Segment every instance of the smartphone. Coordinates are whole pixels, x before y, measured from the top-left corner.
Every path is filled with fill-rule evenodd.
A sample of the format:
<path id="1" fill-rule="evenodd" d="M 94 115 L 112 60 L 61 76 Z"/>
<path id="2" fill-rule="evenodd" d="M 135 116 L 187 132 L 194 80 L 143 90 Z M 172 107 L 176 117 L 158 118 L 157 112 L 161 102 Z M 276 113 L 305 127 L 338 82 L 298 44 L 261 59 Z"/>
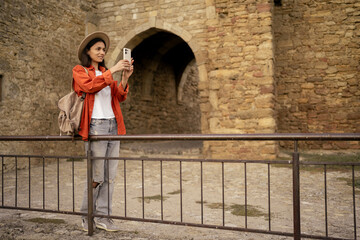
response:
<path id="1" fill-rule="evenodd" d="M 123 48 L 123 58 L 124 60 L 128 60 L 131 65 L 131 49 L 127 48 Z"/>

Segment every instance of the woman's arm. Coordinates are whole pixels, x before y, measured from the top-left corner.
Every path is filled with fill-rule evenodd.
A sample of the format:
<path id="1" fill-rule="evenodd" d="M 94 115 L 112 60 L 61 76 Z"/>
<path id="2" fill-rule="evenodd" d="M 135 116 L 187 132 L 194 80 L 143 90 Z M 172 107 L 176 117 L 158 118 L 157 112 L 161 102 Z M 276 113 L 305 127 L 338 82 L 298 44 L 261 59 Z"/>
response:
<path id="1" fill-rule="evenodd" d="M 114 93 L 119 102 L 122 102 L 126 100 L 128 92 L 129 92 L 129 87 L 127 84 L 126 88 L 123 88 L 122 84 L 119 84 L 117 87 L 116 84 L 113 85 L 114 91 Z"/>
<path id="2" fill-rule="evenodd" d="M 121 83 L 124 89 L 126 89 L 126 88 L 128 81 L 129 78 L 132 74 L 134 70 L 133 63 L 134 61 L 133 58 L 130 66 L 128 70 L 124 70 L 122 74 L 122 79 Z"/>
<path id="3" fill-rule="evenodd" d="M 132 63 L 128 69 L 124 69 L 122 73 L 122 77 L 121 82 L 115 89 L 115 95 L 119 101 L 120 102 L 122 102 L 126 100 L 127 94 L 129 90 L 128 80 L 129 78 L 132 74 L 134 69 L 133 64 L 134 60 L 132 60 Z M 127 60 L 124 61 L 128 62 Z"/>
<path id="4" fill-rule="evenodd" d="M 101 75 L 93 78 L 89 74 L 85 72 L 84 68 L 80 65 L 78 65 L 73 68 L 74 90 L 78 92 L 80 91 L 88 93 L 94 93 L 99 91 L 105 87 L 109 85 L 114 81 L 110 71 L 109 70 L 105 72 Z"/>

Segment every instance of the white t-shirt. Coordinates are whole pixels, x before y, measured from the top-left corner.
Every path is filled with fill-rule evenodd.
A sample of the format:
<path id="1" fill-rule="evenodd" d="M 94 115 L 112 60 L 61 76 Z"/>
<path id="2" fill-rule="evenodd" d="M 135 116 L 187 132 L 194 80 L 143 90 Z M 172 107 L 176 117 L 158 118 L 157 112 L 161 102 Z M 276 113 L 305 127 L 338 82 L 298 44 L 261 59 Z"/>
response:
<path id="1" fill-rule="evenodd" d="M 106 119 L 115 118 L 115 116 L 113 110 L 111 106 L 111 90 L 110 86 L 107 86 L 95 94 L 95 99 L 93 111 L 92 116 L 91 118 L 100 119 Z M 96 76 L 98 76 L 103 75 L 101 71 L 96 70 Z"/>

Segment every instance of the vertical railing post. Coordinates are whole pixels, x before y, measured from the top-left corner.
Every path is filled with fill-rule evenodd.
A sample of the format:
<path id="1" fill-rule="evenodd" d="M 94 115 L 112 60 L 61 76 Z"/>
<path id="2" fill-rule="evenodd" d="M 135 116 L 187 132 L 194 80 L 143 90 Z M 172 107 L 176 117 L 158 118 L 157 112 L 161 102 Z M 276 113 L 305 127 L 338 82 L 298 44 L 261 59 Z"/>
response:
<path id="1" fill-rule="evenodd" d="M 294 238 L 295 240 L 299 240 L 301 239 L 301 235 L 300 214 L 300 178 L 299 163 L 298 142 L 299 141 L 295 141 L 294 143 L 293 164 L 293 214 L 294 234 Z"/>
<path id="2" fill-rule="evenodd" d="M 160 177 L 161 193 L 161 219 L 163 222 L 163 198 L 164 200 L 163 195 L 163 162 L 161 159 L 160 164 Z"/>
<path id="3" fill-rule="evenodd" d="M 87 156 L 87 177 L 88 197 L 88 216 L 87 214 L 88 222 L 88 235 L 91 236 L 93 235 L 93 190 L 92 181 L 93 183 L 92 177 L 93 179 L 92 172 L 92 167 L 91 148 L 91 142 L 89 139 L 88 143 Z"/>
<path id="4" fill-rule="evenodd" d="M 356 197 L 355 184 L 355 170 L 354 172 L 355 167 L 356 166 L 352 165 L 352 182 L 353 198 L 353 209 L 354 225 L 354 239 L 356 240 L 357 238 L 357 232 L 356 228 L 357 230 L 356 213 L 356 202 L 355 195 Z"/>
<path id="5" fill-rule="evenodd" d="M 126 184 L 127 186 L 126 181 L 126 161 L 124 158 L 124 216 L 127 217 L 127 197 L 126 197 L 127 195 Z"/>
<path id="6" fill-rule="evenodd" d="M 222 212 L 223 222 L 223 226 L 225 226 L 225 192 L 224 190 L 225 188 L 224 183 L 225 185 L 224 178 L 224 162 L 222 162 Z"/>
<path id="7" fill-rule="evenodd" d="M 17 201 L 18 194 L 17 196 L 18 192 L 18 166 L 17 168 L 18 162 L 17 163 L 18 159 L 16 155 L 15 160 L 15 207 L 17 207 L 17 206 L 18 199 Z"/>
<path id="8" fill-rule="evenodd" d="M 45 157 L 43 157 L 42 160 L 42 172 L 43 182 L 42 180 L 43 186 L 43 209 L 45 209 L 45 200 L 46 202 L 45 198 L 46 200 L 45 196 L 46 192 L 45 194 Z"/>
<path id="9" fill-rule="evenodd" d="M 181 160 L 179 161 L 180 167 L 180 173 L 179 171 L 180 177 L 180 221 L 183 222 L 183 195 L 182 180 L 182 162 Z"/>
<path id="10" fill-rule="evenodd" d="M 2 205 L 0 206 L 4 206 L 4 157 L 2 156 L 1 166 L 2 172 L 1 171 L 2 185 L 1 189 L 2 195 Z"/>
<path id="11" fill-rule="evenodd" d="M 28 189 L 29 187 L 29 192 L 28 196 L 29 200 L 29 208 L 31 208 L 31 159 L 30 157 L 28 158 L 29 164 L 28 162 L 29 166 L 28 172 L 29 178 L 28 177 L 29 181 L 29 185 Z"/>

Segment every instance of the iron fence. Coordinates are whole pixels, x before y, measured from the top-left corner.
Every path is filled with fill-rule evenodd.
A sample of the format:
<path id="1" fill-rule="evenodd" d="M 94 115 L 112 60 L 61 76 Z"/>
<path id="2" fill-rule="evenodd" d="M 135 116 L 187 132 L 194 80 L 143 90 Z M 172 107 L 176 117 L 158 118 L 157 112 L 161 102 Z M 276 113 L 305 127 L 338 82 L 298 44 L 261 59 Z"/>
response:
<path id="1" fill-rule="evenodd" d="M 177 225 L 219 229 L 293 237 L 295 239 L 307 238 L 318 239 L 357 239 L 359 234 L 358 219 L 359 199 L 357 189 L 357 175 L 359 171 L 360 161 L 338 162 L 308 162 L 300 161 L 300 155 L 297 144 L 301 141 L 360 141 L 360 134 L 252 134 L 234 135 L 228 134 L 222 135 L 139 135 L 117 136 L 91 136 L 89 142 L 102 140 L 139 141 L 273 141 L 293 141 L 294 147 L 291 158 L 284 160 L 249 160 L 170 158 L 136 157 L 106 158 L 110 160 L 121 160 L 123 173 L 121 174 L 123 193 L 122 214 L 102 215 L 94 214 L 91 203 L 87 213 L 81 213 L 76 206 L 77 199 L 82 196 L 82 191 L 78 192 L 78 181 L 76 171 L 80 168 L 77 160 L 87 160 L 87 172 L 88 202 L 92 203 L 92 168 L 91 161 L 97 158 L 91 156 L 91 143 L 86 156 L 54 156 L 7 154 L 0 154 L 2 164 L 1 173 L 1 204 L 0 208 L 26 210 L 88 216 L 88 234 L 93 235 L 93 217 L 109 217 L 117 219 Z M 301 218 L 302 199 L 300 194 L 302 186 L 300 180 L 301 168 L 308 166 L 320 166 L 323 177 L 323 187 L 321 194 L 324 218 L 321 222 L 324 226 L 322 233 L 308 233 L 308 230 L 302 232 L 302 226 L 306 225 L 306 219 Z M 345 214 L 347 219 L 346 225 L 349 225 L 349 215 L 352 219 L 351 228 L 347 230 L 346 237 L 335 235 L 331 232 L 329 221 L 333 209 L 330 209 L 329 201 L 334 202 L 334 196 L 329 197 L 329 175 L 333 166 L 341 166 L 347 168 L 346 172 L 350 172 L 349 188 L 344 192 L 350 192 L 351 204 L 351 213 Z M 276 210 L 274 205 L 281 200 L 272 196 L 276 190 L 273 173 L 278 165 L 291 167 L 290 181 L 292 182 L 292 227 L 285 230 L 273 226 Z M 250 214 L 251 206 L 248 199 L 252 198 L 249 181 L 254 172 L 248 169 L 250 165 L 263 166 L 261 173 L 266 173 L 259 183 L 265 184 L 262 195 L 262 207 L 266 209 L 266 213 L 262 215 L 266 222 L 265 227 L 249 227 L 249 220 L 258 219 Z M 206 192 L 209 186 L 205 182 L 205 177 L 209 178 L 203 167 L 207 164 L 219 165 L 220 170 L 211 175 L 219 178 L 220 189 L 216 195 L 220 195 L 220 202 L 215 204 L 220 213 L 221 223 L 214 223 L 208 220 L 205 211 L 211 211 L 206 201 Z M 169 220 L 165 213 L 165 202 L 167 198 L 164 193 L 164 178 L 169 179 L 164 169 L 166 164 L 177 164 L 171 167 L 177 170 L 174 178 L 179 189 L 176 193 L 178 197 L 178 220 Z M 183 175 L 189 170 L 192 176 L 198 176 L 199 214 L 194 221 L 183 220 L 188 217 L 184 210 L 185 189 L 184 185 L 190 178 Z M 160 206 L 156 217 L 147 217 L 147 208 L 153 213 L 154 209 L 146 202 L 148 198 L 145 193 L 147 189 L 147 178 L 154 185 L 158 186 L 160 192 L 158 199 Z M 0 136 L 0 141 L 72 141 L 72 137 L 62 136 Z M 141 205 L 140 216 L 135 216 L 128 210 L 134 198 L 129 197 L 133 180 L 140 178 L 141 197 L 135 199 L 140 199 Z M 242 202 L 243 212 L 236 218 L 228 216 L 228 199 L 235 199 Z M 64 207 L 62 203 L 63 182 L 61 173 L 63 164 L 69 169 L 67 183 L 71 190 L 65 195 L 70 199 Z M 138 169 L 140 173 L 136 178 L 131 178 L 129 165 L 135 162 L 139 163 Z M 235 175 L 240 173 L 242 190 L 240 195 L 235 179 L 228 187 L 227 177 L 236 179 Z M 48 160 L 52 160 L 52 175 L 55 179 L 52 184 L 46 174 Z M 4 160 L 12 160 L 14 164 L 14 171 L 4 171 Z M 27 162 L 28 167 L 25 171 L 17 169 L 19 160 Z M 147 173 L 146 164 L 157 163 L 159 166 Z M 26 193 L 20 189 L 19 181 L 22 187 L 27 182 Z M 19 201 L 19 196 L 28 200 L 27 206 L 24 205 L 23 200 Z M 41 163 L 34 166 L 30 162 L 35 159 Z M 49 195 L 53 196 L 51 202 L 46 201 Z M 192 164 L 190 168 L 184 168 L 184 164 Z M 242 170 L 234 173 L 235 166 Z M 338 199 L 346 195 L 342 192 Z M 34 188 L 43 190 L 34 192 Z M 41 197 L 34 197 L 40 193 Z M 235 222 L 228 223 L 228 219 Z M 230 170 L 225 169 L 230 166 Z M 37 170 L 37 174 L 32 173 Z"/>

